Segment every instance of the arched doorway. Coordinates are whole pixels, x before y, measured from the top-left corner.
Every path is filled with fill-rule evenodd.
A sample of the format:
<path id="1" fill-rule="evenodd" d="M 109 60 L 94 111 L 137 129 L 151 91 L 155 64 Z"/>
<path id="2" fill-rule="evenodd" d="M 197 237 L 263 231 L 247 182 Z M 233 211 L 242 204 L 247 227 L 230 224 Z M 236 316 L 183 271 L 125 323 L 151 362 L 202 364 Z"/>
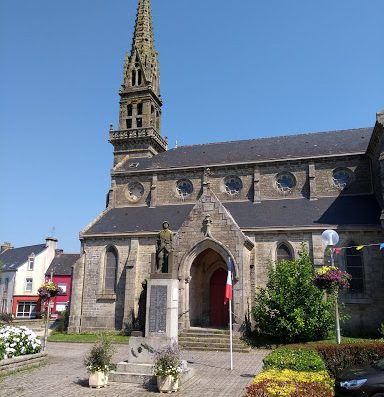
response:
<path id="1" fill-rule="evenodd" d="M 215 326 L 227 326 L 229 321 L 229 314 L 228 305 L 224 305 L 224 299 L 226 283 L 227 276 L 227 272 L 222 268 L 218 268 L 212 275 L 210 281 L 210 325 Z"/>
<path id="2" fill-rule="evenodd" d="M 228 306 L 224 306 L 224 299 L 226 279 L 226 263 L 220 254 L 211 248 L 207 248 L 196 257 L 192 264 L 190 271 L 191 279 L 189 289 L 189 312 L 190 326 L 224 326 L 228 324 Z M 225 318 L 225 311 L 227 314 Z"/>

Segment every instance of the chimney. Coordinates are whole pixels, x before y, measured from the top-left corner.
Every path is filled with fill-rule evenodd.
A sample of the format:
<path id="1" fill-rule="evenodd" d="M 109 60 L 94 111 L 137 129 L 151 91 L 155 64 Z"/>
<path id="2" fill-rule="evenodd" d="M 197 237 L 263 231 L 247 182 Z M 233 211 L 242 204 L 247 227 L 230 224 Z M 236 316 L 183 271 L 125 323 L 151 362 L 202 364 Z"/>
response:
<path id="1" fill-rule="evenodd" d="M 61 256 L 59 255 L 63 254 L 63 249 L 55 249 L 55 256 Z"/>
<path id="2" fill-rule="evenodd" d="M 14 248 L 10 242 L 4 242 L 0 247 L 0 254 L 4 252 L 9 249 L 13 249 Z"/>
<path id="3" fill-rule="evenodd" d="M 46 240 L 46 247 L 51 247 L 55 250 L 57 248 L 57 244 L 58 240 L 52 237 L 48 237 L 44 240 Z"/>

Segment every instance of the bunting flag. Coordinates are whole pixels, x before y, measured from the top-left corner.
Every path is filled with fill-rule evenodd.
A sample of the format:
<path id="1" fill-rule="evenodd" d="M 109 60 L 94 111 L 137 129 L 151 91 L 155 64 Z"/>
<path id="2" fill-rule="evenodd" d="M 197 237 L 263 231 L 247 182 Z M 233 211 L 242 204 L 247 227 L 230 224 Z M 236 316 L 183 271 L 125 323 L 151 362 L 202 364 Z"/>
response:
<path id="1" fill-rule="evenodd" d="M 332 248 L 332 253 L 336 254 L 336 255 L 340 254 L 343 249 L 355 248 L 358 252 L 359 251 L 366 247 L 375 246 L 379 246 L 380 251 L 381 250 L 384 250 L 384 242 L 382 243 L 377 243 L 362 245 L 352 246 L 340 247 L 336 247 Z"/>
<path id="2" fill-rule="evenodd" d="M 227 302 L 232 300 L 232 262 L 230 256 L 228 259 L 228 270 L 226 286 L 225 293 L 224 304 L 228 303 Z"/>

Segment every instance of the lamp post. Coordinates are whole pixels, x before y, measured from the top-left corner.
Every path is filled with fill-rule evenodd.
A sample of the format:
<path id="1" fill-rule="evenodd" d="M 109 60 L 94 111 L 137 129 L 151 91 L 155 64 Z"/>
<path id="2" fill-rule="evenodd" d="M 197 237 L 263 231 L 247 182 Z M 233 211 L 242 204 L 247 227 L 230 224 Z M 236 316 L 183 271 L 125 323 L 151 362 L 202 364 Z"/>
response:
<path id="1" fill-rule="evenodd" d="M 331 260 L 331 265 L 334 266 L 333 250 L 333 246 L 337 245 L 339 241 L 339 236 L 337 232 L 333 230 L 325 230 L 322 234 L 322 239 L 324 243 L 327 247 L 331 246 L 331 254 L 330 252 Z M 334 294 L 335 298 L 335 322 L 336 340 L 337 344 L 340 344 L 341 342 L 340 324 L 338 306 L 338 288 L 337 288 Z"/>

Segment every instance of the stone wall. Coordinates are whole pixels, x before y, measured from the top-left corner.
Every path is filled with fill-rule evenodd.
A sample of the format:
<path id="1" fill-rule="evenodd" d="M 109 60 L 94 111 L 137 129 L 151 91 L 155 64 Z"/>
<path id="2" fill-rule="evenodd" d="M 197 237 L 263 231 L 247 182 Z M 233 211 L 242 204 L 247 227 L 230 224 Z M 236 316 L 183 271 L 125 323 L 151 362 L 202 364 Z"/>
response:
<path id="1" fill-rule="evenodd" d="M 313 187 L 317 197 L 371 193 L 373 189 L 372 173 L 370 161 L 367 156 L 345 156 L 341 158 L 314 159 L 259 164 L 256 168 L 252 166 L 226 166 L 211 167 L 209 179 L 211 189 L 221 202 L 236 200 L 247 200 L 254 201 L 254 195 L 255 169 L 258 173 L 257 194 L 261 200 L 292 198 L 310 198 L 310 191 L 309 168 L 311 163 L 314 171 L 312 181 Z M 203 181 L 203 168 L 192 170 L 169 171 L 156 173 L 157 180 L 153 187 L 153 174 L 145 172 L 116 177 L 114 191 L 116 201 L 114 206 L 149 205 L 152 192 L 156 197 L 156 205 L 162 205 L 186 203 L 195 203 L 202 193 Z M 342 190 L 333 183 L 333 171 L 341 168 L 348 168 L 353 174 L 352 183 L 346 188 Z M 276 175 L 284 171 L 292 174 L 297 182 L 290 192 L 281 192 L 276 185 Z M 231 175 L 240 178 L 243 187 L 238 194 L 227 194 L 223 180 Z M 140 182 L 144 189 L 144 194 L 140 199 L 133 201 L 129 197 L 127 185 L 131 182 Z M 189 179 L 193 186 L 193 192 L 185 197 L 180 197 L 176 188 L 177 180 Z"/>

